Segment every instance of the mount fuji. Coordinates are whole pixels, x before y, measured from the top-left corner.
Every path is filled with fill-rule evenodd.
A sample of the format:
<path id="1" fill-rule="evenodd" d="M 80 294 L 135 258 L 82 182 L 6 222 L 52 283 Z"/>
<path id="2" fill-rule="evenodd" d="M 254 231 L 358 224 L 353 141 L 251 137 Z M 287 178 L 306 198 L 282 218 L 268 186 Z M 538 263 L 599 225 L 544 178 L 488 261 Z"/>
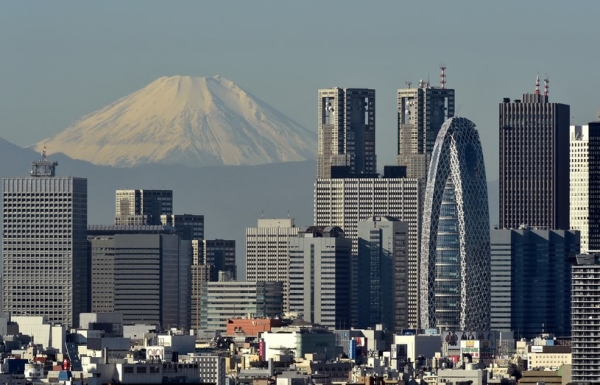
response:
<path id="1" fill-rule="evenodd" d="M 315 159 L 316 147 L 316 133 L 308 130 L 255 96 L 244 90 L 229 80 L 217 75 L 213 77 L 200 77 L 178 76 L 159 78 L 143 88 L 113 103 L 82 118 L 56 135 L 33 145 L 34 149 L 40 151 L 46 146 L 51 153 L 61 152 L 74 159 L 84 160 L 99 165 L 126 167 L 148 164 L 178 164 L 194 167 L 229 165 L 251 165 L 310 160 Z"/>

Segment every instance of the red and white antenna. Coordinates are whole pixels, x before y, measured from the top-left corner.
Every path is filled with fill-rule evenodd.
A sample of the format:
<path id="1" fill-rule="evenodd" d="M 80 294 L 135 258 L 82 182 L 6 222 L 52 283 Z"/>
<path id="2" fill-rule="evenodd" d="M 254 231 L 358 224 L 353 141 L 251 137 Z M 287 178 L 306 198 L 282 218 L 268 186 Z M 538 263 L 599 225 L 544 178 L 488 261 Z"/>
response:
<path id="1" fill-rule="evenodd" d="M 446 80 L 446 76 L 445 71 L 447 67 L 443 64 L 441 64 L 440 67 L 441 72 L 440 77 L 440 87 L 441 89 L 445 89 Z"/>
<path id="2" fill-rule="evenodd" d="M 535 94 L 538 95 L 540 94 L 540 82 L 539 71 L 536 77 L 535 90 Z"/>
<path id="3" fill-rule="evenodd" d="M 412 84 L 412 82 L 410 81 L 406 81 L 405 83 L 408 89 L 410 89 Z"/>
<path id="4" fill-rule="evenodd" d="M 547 96 L 548 96 L 549 90 L 549 78 L 547 74 L 546 73 L 544 80 L 544 95 Z"/>

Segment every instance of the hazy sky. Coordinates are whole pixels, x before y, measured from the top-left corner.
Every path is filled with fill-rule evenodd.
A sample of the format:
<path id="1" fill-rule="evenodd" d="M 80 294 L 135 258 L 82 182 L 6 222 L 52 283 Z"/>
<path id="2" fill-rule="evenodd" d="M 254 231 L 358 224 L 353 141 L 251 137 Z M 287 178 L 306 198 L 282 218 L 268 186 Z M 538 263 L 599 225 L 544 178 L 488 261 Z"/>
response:
<path id="1" fill-rule="evenodd" d="M 62 2 L 0 1 L 0 136 L 19 145 L 26 146 L 57 133 L 81 117 L 166 75 L 211 76 L 221 74 L 316 132 L 317 89 L 330 86 L 375 88 L 377 92 L 376 126 L 378 166 L 395 163 L 396 143 L 396 89 L 405 87 L 405 82 L 429 78 L 433 85 L 439 85 L 439 63 L 447 65 L 447 87 L 456 88 L 458 114 L 474 121 L 482 135 L 488 177 L 495 180 L 498 175 L 498 104 L 503 97 L 520 98 L 523 92 L 533 92 L 536 73 L 550 75 L 550 100 L 570 104 L 574 123 L 583 124 L 595 119 L 600 102 L 599 93 L 600 33 L 597 29 L 600 1 L 454 1 L 442 2 L 420 1 L 222 1 L 143 1 Z"/>

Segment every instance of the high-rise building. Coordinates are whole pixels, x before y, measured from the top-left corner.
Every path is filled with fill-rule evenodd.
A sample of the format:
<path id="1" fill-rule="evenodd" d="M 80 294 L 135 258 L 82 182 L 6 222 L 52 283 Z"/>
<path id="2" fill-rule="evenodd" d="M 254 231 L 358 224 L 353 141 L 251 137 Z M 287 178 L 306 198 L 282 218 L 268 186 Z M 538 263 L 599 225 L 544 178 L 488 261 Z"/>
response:
<path id="1" fill-rule="evenodd" d="M 200 312 L 200 328 L 226 332 L 228 319 L 246 317 L 250 316 L 254 318 L 268 318 L 281 316 L 283 312 L 282 282 L 247 282 L 233 281 L 231 282 L 206 282 L 202 284 L 202 290 Z"/>
<path id="2" fill-rule="evenodd" d="M 496 229 L 491 231 L 491 298 L 490 321 L 492 330 L 514 331 L 516 338 L 533 338 L 542 333 L 552 333 L 558 336 L 570 336 L 570 297 L 571 273 L 568 256 L 579 252 L 579 231 L 523 229 Z"/>
<path id="3" fill-rule="evenodd" d="M 88 239 L 90 246 L 92 271 L 91 276 L 91 294 L 92 312 L 115 312 L 122 313 L 124 322 L 148 322 L 167 329 L 174 327 L 186 329 L 190 327 L 190 289 L 191 241 L 180 239 L 173 229 L 160 226 L 98 226 L 88 226 Z"/>
<path id="4" fill-rule="evenodd" d="M 290 218 L 282 219 L 259 219 L 257 228 L 246 228 L 246 280 L 254 282 L 264 281 L 265 282 L 283 282 L 284 312 L 289 312 L 289 307 L 288 297 L 289 293 L 289 242 L 290 238 L 297 237 L 298 229 L 294 224 L 294 220 Z"/>
<path id="5" fill-rule="evenodd" d="M 593 166 L 600 164 L 600 122 L 592 122 L 585 126 L 570 126 L 570 228 L 579 230 L 581 235 L 581 252 L 600 251 L 600 168 Z"/>
<path id="6" fill-rule="evenodd" d="M 46 316 L 48 321 L 72 327 L 79 327 L 79 314 L 88 311 L 89 273 L 86 236 L 87 216 L 87 180 L 83 178 L 55 176 L 56 162 L 47 161 L 44 150 L 41 160 L 32 163 L 30 177 L 3 178 L 3 283 L 3 310 L 15 315 Z"/>
<path id="7" fill-rule="evenodd" d="M 115 225 L 162 225 L 161 220 L 161 215 L 173 215 L 173 194 L 172 190 L 116 190 L 116 210 Z"/>
<path id="8" fill-rule="evenodd" d="M 181 239 L 188 240 L 204 240 L 204 215 L 184 214 L 175 214 L 171 215 L 160 215 L 160 221 L 163 226 L 171 226 L 175 228 L 177 233 Z"/>
<path id="9" fill-rule="evenodd" d="M 358 223 L 358 301 L 359 305 L 358 324 L 359 328 L 375 327 L 379 324 L 383 324 L 387 331 L 395 332 L 409 327 L 408 316 L 408 253 L 408 224 L 393 217 L 385 216 L 374 216 Z"/>
<path id="10" fill-rule="evenodd" d="M 289 302 L 290 312 L 303 314 L 304 320 L 332 328 L 344 328 L 350 325 L 350 263 L 352 243 L 350 239 L 345 238 L 343 230 L 339 227 L 312 226 L 299 231 L 297 237 L 289 239 L 290 270 L 289 277 L 290 284 L 289 293 Z"/>
<path id="11" fill-rule="evenodd" d="M 346 175 L 376 174 L 375 131 L 375 90 L 371 89 L 343 88 L 336 87 L 318 90 L 318 140 L 317 173 L 318 178 L 332 178 L 332 167 L 343 167 Z"/>
<path id="12" fill-rule="evenodd" d="M 465 330 L 490 330 L 490 244 L 488 199 L 485 166 L 478 132 L 472 122 L 464 118 L 455 117 L 447 120 L 442 126 L 435 143 L 428 175 L 423 212 L 423 229 L 421 235 L 420 307 L 421 327 L 426 328 L 437 327 Z"/>
<path id="13" fill-rule="evenodd" d="M 421 80 L 416 88 L 399 89 L 397 93 L 398 121 L 398 136 L 397 159 L 398 165 L 406 166 L 407 177 L 427 179 L 427 171 L 436 138 L 443 123 L 449 118 L 454 117 L 455 107 L 455 90 L 445 88 L 445 72 L 443 67 L 442 74 L 442 87 L 432 87 L 429 83 Z"/>
<path id="14" fill-rule="evenodd" d="M 572 269 L 572 290 L 571 311 L 572 321 L 571 344 L 572 361 L 571 376 L 573 383 L 584 384 L 600 383 L 600 346 L 597 341 L 600 333 L 600 260 L 597 254 L 591 255 L 577 255 L 574 259 Z"/>
<path id="15" fill-rule="evenodd" d="M 352 326 L 358 326 L 358 290 L 357 281 L 359 276 L 358 265 L 358 223 L 374 216 L 392 216 L 408 224 L 408 309 L 404 309 L 408 314 L 408 323 L 411 328 L 418 328 L 418 275 L 420 227 L 421 220 L 420 203 L 421 182 L 417 179 L 397 178 L 329 178 L 316 180 L 315 187 L 314 221 L 317 226 L 337 226 L 343 229 L 346 237 L 352 239 L 351 288 L 352 297 L 351 304 L 351 320 Z"/>
<path id="16" fill-rule="evenodd" d="M 564 104 L 548 102 L 547 88 L 543 96 L 539 93 L 539 75 L 535 94 L 524 94 L 521 100 L 511 101 L 506 97 L 499 106 L 499 133 L 500 151 L 499 180 L 500 194 L 499 198 L 500 228 L 519 228 L 522 224 L 541 229 L 569 229 L 569 133 L 570 107 Z"/>

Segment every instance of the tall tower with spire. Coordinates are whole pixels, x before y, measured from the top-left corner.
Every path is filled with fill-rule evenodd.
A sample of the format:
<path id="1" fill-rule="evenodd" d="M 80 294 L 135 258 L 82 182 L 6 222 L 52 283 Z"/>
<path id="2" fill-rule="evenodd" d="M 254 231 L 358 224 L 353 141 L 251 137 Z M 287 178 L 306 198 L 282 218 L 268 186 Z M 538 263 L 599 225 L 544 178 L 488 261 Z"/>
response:
<path id="1" fill-rule="evenodd" d="M 539 74 L 536 78 L 534 93 L 525 93 L 521 99 L 516 99 L 511 102 L 509 98 L 505 98 L 499 106 L 499 126 L 500 163 L 499 167 L 500 185 L 500 228 L 518 228 L 522 226 L 528 226 L 546 230 L 555 229 L 569 230 L 569 131 L 570 109 L 569 105 L 549 102 L 548 89 L 548 76 L 544 80 L 544 94 L 540 93 Z"/>
<path id="2" fill-rule="evenodd" d="M 407 88 L 397 90 L 398 122 L 397 165 L 406 166 L 407 177 L 426 180 L 428 167 L 436 138 L 443 123 L 449 118 L 453 117 L 455 112 L 455 90 L 446 88 L 446 65 L 440 65 L 440 87 L 435 87 L 430 85 L 429 81 L 420 80 L 416 88 L 411 88 L 411 82 L 407 82 Z"/>

